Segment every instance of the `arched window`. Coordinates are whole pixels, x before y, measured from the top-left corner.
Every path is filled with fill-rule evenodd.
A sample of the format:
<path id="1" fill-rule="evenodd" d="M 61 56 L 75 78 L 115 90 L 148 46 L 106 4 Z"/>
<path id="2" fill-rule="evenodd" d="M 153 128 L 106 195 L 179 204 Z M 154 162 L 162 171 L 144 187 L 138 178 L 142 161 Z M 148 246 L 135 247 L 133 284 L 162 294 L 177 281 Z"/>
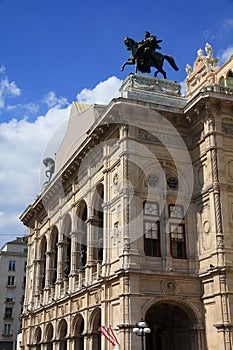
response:
<path id="1" fill-rule="evenodd" d="M 94 350 L 101 350 L 101 334 L 99 330 L 99 328 L 101 325 L 101 312 L 100 308 L 96 308 L 91 315 L 90 320 L 90 330 L 91 328 L 90 336 L 92 340 L 92 345 L 91 349 Z"/>
<path id="2" fill-rule="evenodd" d="M 43 289 L 45 287 L 45 283 L 46 265 L 46 259 L 47 245 L 47 241 L 45 236 L 44 235 L 41 239 L 40 246 L 40 275 L 39 277 L 40 281 L 39 286 L 40 284 L 40 289 Z"/>
<path id="3" fill-rule="evenodd" d="M 86 264 L 87 243 L 87 222 L 86 224 L 87 216 L 87 206 L 85 201 L 83 200 L 82 199 L 78 206 L 77 210 L 78 224 L 77 222 L 78 230 L 77 236 L 76 238 L 76 242 L 77 246 L 76 251 L 79 253 L 77 257 L 78 259 L 76 266 L 79 266 L 80 269 L 83 270 Z"/>
<path id="4" fill-rule="evenodd" d="M 96 245 L 94 248 L 93 255 L 95 260 L 102 261 L 103 259 L 103 225 L 104 227 L 103 218 L 103 212 L 104 192 L 104 187 L 102 183 L 101 183 L 97 185 L 96 190 L 96 194 L 94 202 L 94 215 L 95 219 L 93 222 L 93 226 L 97 227 L 96 228 L 95 233 L 95 237 Z"/>
<path id="5" fill-rule="evenodd" d="M 51 323 L 49 323 L 46 328 L 46 350 L 53 350 L 53 345 L 52 341 L 53 337 L 53 327 Z"/>
<path id="6" fill-rule="evenodd" d="M 64 219 L 63 226 L 64 248 L 63 246 L 63 275 L 66 279 L 67 278 L 70 272 L 71 254 L 71 240 L 70 236 L 71 230 L 71 220 L 70 215 L 66 215 Z"/>
<path id="7" fill-rule="evenodd" d="M 41 350 L 41 334 L 42 336 L 41 328 L 39 327 L 37 327 L 35 331 L 35 338 L 36 346 L 36 350 Z"/>
<path id="8" fill-rule="evenodd" d="M 58 248 L 58 231 L 56 226 L 54 226 L 51 232 L 51 277 L 50 275 L 51 281 L 50 279 L 51 284 L 55 284 L 55 283 L 57 279 L 57 266 Z"/>
<path id="9" fill-rule="evenodd" d="M 84 350 L 84 337 L 83 333 L 84 329 L 84 320 L 82 316 L 81 315 L 77 315 L 74 321 L 74 328 L 73 332 L 74 340 L 74 349 L 80 350 Z"/>
<path id="10" fill-rule="evenodd" d="M 223 76 L 219 79 L 219 85 L 224 87 L 225 85 L 225 80 Z"/>
<path id="11" fill-rule="evenodd" d="M 67 350 L 67 338 L 66 340 L 67 332 L 67 323 L 64 319 L 62 320 L 61 320 L 58 327 L 59 331 L 59 350 Z"/>
<path id="12" fill-rule="evenodd" d="M 232 69 L 228 71 L 226 78 L 226 86 L 232 88 L 233 88 L 233 71 Z"/>

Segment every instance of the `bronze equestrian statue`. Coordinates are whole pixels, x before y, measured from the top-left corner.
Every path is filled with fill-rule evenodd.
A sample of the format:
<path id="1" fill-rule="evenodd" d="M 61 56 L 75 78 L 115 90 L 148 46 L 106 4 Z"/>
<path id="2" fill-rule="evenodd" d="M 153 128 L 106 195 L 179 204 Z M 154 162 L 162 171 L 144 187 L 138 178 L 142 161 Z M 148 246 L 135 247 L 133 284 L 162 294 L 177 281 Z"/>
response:
<path id="1" fill-rule="evenodd" d="M 179 69 L 176 64 L 174 58 L 168 55 L 164 55 L 154 50 L 162 48 L 157 44 L 163 41 L 161 40 L 157 40 L 156 36 L 151 36 L 149 32 L 145 32 L 145 39 L 139 42 L 137 42 L 127 36 L 124 40 L 127 50 L 131 51 L 131 55 L 128 60 L 122 65 L 121 70 L 123 71 L 126 65 L 130 65 L 135 64 L 135 72 L 139 71 L 143 73 L 151 73 L 151 67 L 155 67 L 157 69 L 154 74 L 155 78 L 159 72 L 163 75 L 164 79 L 168 78 L 167 77 L 166 73 L 163 69 L 163 63 L 165 58 L 168 62 L 175 71 Z"/>

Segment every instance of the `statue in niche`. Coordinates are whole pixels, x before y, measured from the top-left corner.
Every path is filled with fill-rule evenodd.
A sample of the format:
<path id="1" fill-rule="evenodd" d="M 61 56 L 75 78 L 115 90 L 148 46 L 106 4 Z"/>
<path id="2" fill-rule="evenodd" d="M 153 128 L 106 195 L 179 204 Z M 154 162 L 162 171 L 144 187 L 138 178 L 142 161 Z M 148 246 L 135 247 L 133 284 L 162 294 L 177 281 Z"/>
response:
<path id="1" fill-rule="evenodd" d="M 161 49 L 160 45 L 157 45 L 163 40 L 158 40 L 156 36 L 150 34 L 147 30 L 145 33 L 145 37 L 142 41 L 137 42 L 127 36 L 124 40 L 124 42 L 128 51 L 131 51 L 131 55 L 127 61 L 122 64 L 121 70 L 123 71 L 126 65 L 130 65 L 134 64 L 136 68 L 136 74 L 138 70 L 143 73 L 151 73 L 151 67 L 155 67 L 157 69 L 154 74 L 155 78 L 160 72 L 166 80 L 167 76 L 166 73 L 163 69 L 163 65 L 164 59 L 169 63 L 174 70 L 178 71 L 178 68 L 173 57 L 156 52 L 156 49 Z"/>
<path id="2" fill-rule="evenodd" d="M 54 175 L 55 166 L 55 162 L 52 158 L 48 157 L 43 160 L 43 164 L 44 164 L 46 168 L 48 168 L 45 172 L 45 174 L 48 179 L 49 180 L 45 183 L 49 183 L 51 180 L 53 173 Z"/>

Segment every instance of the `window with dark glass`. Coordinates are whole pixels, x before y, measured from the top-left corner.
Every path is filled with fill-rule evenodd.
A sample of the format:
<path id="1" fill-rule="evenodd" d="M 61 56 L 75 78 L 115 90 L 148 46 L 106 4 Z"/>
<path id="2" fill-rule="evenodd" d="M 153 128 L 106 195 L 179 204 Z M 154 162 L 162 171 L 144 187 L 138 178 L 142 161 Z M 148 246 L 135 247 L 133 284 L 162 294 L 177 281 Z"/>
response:
<path id="1" fill-rule="evenodd" d="M 144 216 L 144 250 L 146 255 L 153 256 L 160 256 L 160 241 L 159 222 L 158 218 L 159 212 L 159 208 L 158 203 L 154 202 L 144 202 L 144 206 L 143 210 Z"/>
<path id="2" fill-rule="evenodd" d="M 15 271 L 16 269 L 16 262 L 14 261 L 9 261 L 9 269 L 8 267 L 9 271 Z"/>
<path id="3" fill-rule="evenodd" d="M 15 276 L 8 276 L 8 286 L 14 286 L 15 284 Z"/>
<path id="4" fill-rule="evenodd" d="M 186 258 L 185 229 L 184 212 L 184 208 L 182 205 L 176 204 L 170 204 L 168 210 L 169 208 L 169 215 L 170 221 L 172 221 L 170 224 L 170 245 L 171 255 L 173 258 L 177 258 L 184 259 Z"/>
<path id="5" fill-rule="evenodd" d="M 147 255 L 158 256 L 160 255 L 159 242 L 159 224 L 158 222 L 148 221 L 144 221 L 144 238 L 145 240 L 144 244 L 145 254 Z"/>
<path id="6" fill-rule="evenodd" d="M 185 225 L 183 224 L 179 224 L 173 223 L 175 224 L 170 224 L 170 238 L 171 250 L 171 254 L 173 258 L 179 258 L 184 259 L 186 258 L 185 239 Z"/>
<path id="7" fill-rule="evenodd" d="M 4 335 L 10 335 L 11 333 L 11 324 L 4 324 Z"/>
<path id="8" fill-rule="evenodd" d="M 12 308 L 10 307 L 11 308 L 7 307 L 5 309 L 5 318 L 12 318 Z"/>

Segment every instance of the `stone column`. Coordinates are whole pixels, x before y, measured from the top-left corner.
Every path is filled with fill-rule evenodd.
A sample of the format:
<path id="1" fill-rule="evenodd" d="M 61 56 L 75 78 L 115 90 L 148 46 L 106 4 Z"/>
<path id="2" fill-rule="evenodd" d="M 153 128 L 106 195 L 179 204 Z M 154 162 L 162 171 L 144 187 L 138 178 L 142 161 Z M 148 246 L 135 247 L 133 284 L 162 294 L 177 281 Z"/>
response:
<path id="1" fill-rule="evenodd" d="M 100 220 L 98 217 L 94 216 L 90 216 L 86 221 L 87 225 L 87 258 L 86 263 L 87 267 L 86 272 L 86 280 L 90 282 L 91 282 L 93 270 L 94 265 L 96 268 L 96 262 L 98 258 L 97 255 L 98 246 L 96 245 L 98 244 L 96 234 Z"/>
<path id="2" fill-rule="evenodd" d="M 78 250 L 78 230 L 73 230 L 70 235 L 71 237 L 71 256 L 70 269 L 69 285 L 69 289 L 72 291 L 76 290 L 75 289 L 76 275 L 77 277 L 79 265 L 78 262 L 80 258 L 80 253 Z"/>
<path id="3" fill-rule="evenodd" d="M 57 265 L 57 282 L 61 282 L 63 278 L 63 241 L 59 240 L 58 243 L 58 248 Z"/>
<path id="4" fill-rule="evenodd" d="M 45 280 L 45 288 L 49 288 L 49 287 L 51 284 L 51 264 L 52 260 L 51 257 L 52 253 L 51 251 L 47 251 L 46 254 L 46 263 Z"/>

